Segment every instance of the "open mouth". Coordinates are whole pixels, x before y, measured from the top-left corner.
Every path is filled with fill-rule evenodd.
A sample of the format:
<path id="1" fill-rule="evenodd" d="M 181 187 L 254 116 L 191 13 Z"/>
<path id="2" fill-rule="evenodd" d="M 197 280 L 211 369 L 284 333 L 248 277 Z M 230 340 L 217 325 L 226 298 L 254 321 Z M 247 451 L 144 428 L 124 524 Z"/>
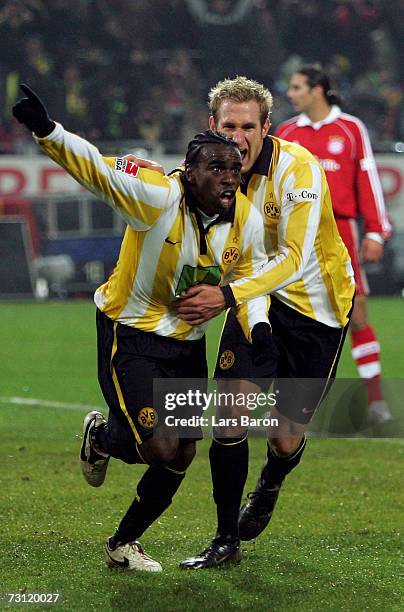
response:
<path id="1" fill-rule="evenodd" d="M 240 149 L 240 153 L 243 161 L 247 154 L 247 149 Z"/>
<path id="2" fill-rule="evenodd" d="M 226 206 L 230 206 L 232 203 L 234 199 L 235 195 L 235 191 L 233 190 L 226 190 L 222 192 L 221 191 L 219 198 L 222 205 Z"/>

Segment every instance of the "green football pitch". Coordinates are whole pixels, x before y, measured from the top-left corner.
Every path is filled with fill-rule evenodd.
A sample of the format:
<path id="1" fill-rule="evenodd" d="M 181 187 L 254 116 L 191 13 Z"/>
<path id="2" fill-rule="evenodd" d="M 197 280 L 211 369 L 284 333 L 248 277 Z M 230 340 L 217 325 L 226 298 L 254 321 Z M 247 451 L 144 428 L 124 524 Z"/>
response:
<path id="1" fill-rule="evenodd" d="M 195 460 L 171 507 L 147 532 L 141 540 L 147 552 L 163 564 L 164 573 L 111 572 L 104 564 L 102 550 L 105 539 L 112 533 L 134 495 L 136 483 L 145 468 L 111 461 L 105 484 L 99 490 L 88 487 L 81 476 L 78 463 L 82 416 L 93 406 L 105 406 L 96 379 L 94 308 L 90 302 L 0 303 L 1 322 L 0 429 L 1 441 L 0 504 L 2 554 L 0 564 L 0 609 L 7 608 L 7 593 L 62 593 L 61 607 L 68 610 L 131 610 L 160 611 L 205 610 L 363 610 L 398 611 L 404 609 L 403 528 L 404 507 L 403 480 L 404 439 L 311 439 L 300 467 L 287 478 L 270 527 L 254 542 L 243 544 L 244 558 L 239 566 L 199 572 L 185 572 L 178 569 L 179 560 L 201 551 L 214 535 L 215 509 L 212 501 L 208 459 L 209 441 L 201 442 Z M 389 378 L 403 378 L 404 329 L 403 300 L 399 298 L 370 299 L 370 313 L 382 344 L 384 375 Z M 250 442 L 250 471 L 246 490 L 253 488 L 265 455 L 265 441 L 254 437 Z M 347 342 L 338 373 L 342 377 L 356 377 Z M 212 367 L 221 323 L 212 323 L 208 340 L 209 360 Z"/>

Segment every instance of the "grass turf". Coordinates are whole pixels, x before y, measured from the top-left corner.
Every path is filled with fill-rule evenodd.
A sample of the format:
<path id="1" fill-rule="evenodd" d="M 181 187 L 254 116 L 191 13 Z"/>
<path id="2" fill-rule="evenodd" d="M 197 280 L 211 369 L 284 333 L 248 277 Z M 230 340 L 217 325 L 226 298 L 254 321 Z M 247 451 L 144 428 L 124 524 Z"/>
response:
<path id="1" fill-rule="evenodd" d="M 403 440 L 311 440 L 301 466 L 288 478 L 269 529 L 254 543 L 245 543 L 243 561 L 240 566 L 202 572 L 185 572 L 178 569 L 178 561 L 201 550 L 214 535 L 215 515 L 211 494 L 206 440 L 200 444 L 198 454 L 171 508 L 141 538 L 148 552 L 163 563 L 164 573 L 152 575 L 108 571 L 102 559 L 102 546 L 133 497 L 135 485 L 144 468 L 111 462 L 105 487 L 90 489 L 79 474 L 77 455 L 80 442 L 81 416 L 86 410 L 14 406 L 4 401 L 0 404 L 1 464 L 0 482 L 3 555 L 0 562 L 0 591 L 63 592 L 63 607 L 70 610 L 120 610 L 138 608 L 145 610 L 207 610 L 220 606 L 225 609 L 290 610 L 312 610 L 316 608 L 331 610 L 401 610 L 403 601 L 402 540 L 403 495 L 402 490 Z M 96 381 L 94 315 L 92 304 L 91 303 L 1 304 L 2 340 L 0 351 L 2 370 L 0 396 L 30 398 L 64 402 L 104 405 Z M 402 377 L 402 340 L 404 331 L 400 299 L 371 299 L 371 316 L 382 342 L 385 374 L 390 377 Z M 264 440 L 252 438 L 250 472 L 247 490 L 252 488 L 264 457 Z M 355 375 L 348 349 L 344 351 L 339 374 L 347 377 Z M 213 325 L 208 343 L 211 363 L 220 325 Z"/>

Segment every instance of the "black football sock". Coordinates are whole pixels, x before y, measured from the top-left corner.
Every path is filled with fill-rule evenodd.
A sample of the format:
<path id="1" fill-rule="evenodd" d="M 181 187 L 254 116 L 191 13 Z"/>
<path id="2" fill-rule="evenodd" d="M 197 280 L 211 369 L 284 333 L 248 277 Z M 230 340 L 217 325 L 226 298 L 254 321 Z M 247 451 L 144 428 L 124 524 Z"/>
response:
<path id="1" fill-rule="evenodd" d="M 238 539 L 238 516 L 242 495 L 248 472 L 248 443 L 246 435 L 244 438 L 233 438 L 213 439 L 209 453 L 213 490 L 213 497 L 217 507 L 217 516 L 218 524 L 217 531 L 220 538 L 231 538 Z"/>
<path id="2" fill-rule="evenodd" d="M 140 537 L 144 532 L 170 505 L 174 496 L 185 476 L 185 472 L 179 472 L 165 466 L 150 466 L 146 471 L 139 482 L 137 488 L 137 496 L 129 508 L 122 520 L 115 534 L 109 542 L 113 546 L 119 542 L 123 544 L 134 541 Z"/>
<path id="3" fill-rule="evenodd" d="M 268 460 L 261 473 L 261 480 L 265 488 L 271 489 L 280 487 L 287 474 L 299 464 L 306 445 L 306 439 L 304 435 L 297 449 L 290 456 L 282 457 L 274 453 L 269 444 L 267 454 Z"/>

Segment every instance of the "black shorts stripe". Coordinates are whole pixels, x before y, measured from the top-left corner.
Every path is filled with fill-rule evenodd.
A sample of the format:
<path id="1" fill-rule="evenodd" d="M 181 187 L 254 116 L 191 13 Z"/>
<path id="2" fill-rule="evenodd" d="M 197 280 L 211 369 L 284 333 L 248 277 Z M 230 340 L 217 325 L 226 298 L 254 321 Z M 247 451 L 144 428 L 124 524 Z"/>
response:
<path id="1" fill-rule="evenodd" d="M 137 442 L 139 445 L 143 442 L 136 428 L 132 418 L 129 413 L 126 406 L 125 400 L 118 378 L 114 364 L 114 358 L 116 354 L 118 349 L 117 328 L 118 323 L 114 321 L 113 326 L 113 343 L 110 360 L 110 366 L 112 381 L 115 388 L 116 394 L 118 399 L 118 403 L 121 410 L 125 416 Z"/>

